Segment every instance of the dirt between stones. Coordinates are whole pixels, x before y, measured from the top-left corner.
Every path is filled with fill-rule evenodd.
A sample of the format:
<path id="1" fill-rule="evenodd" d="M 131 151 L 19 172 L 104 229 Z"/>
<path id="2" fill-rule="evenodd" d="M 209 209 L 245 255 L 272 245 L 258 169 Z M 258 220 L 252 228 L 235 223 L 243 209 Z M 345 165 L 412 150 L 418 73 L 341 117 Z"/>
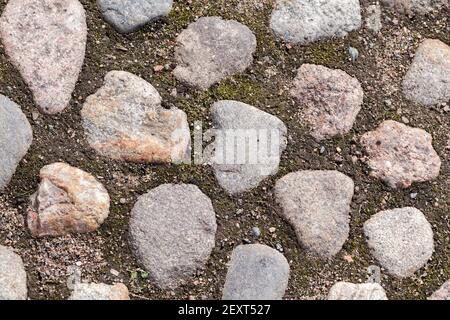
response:
<path id="1" fill-rule="evenodd" d="M 232 249 L 241 243 L 262 243 L 282 250 L 290 264 L 291 274 L 285 299 L 324 299 L 333 284 L 342 280 L 357 283 L 367 281 L 367 268 L 376 263 L 370 254 L 363 233 L 362 224 L 378 211 L 399 207 L 413 206 L 422 211 L 434 229 L 435 251 L 429 263 L 412 277 L 400 281 L 382 272 L 382 284 L 390 299 L 425 299 L 447 281 L 450 273 L 449 164 L 450 115 L 444 107 L 424 108 L 406 100 L 401 91 L 402 80 L 412 60 L 415 50 L 424 38 L 437 38 L 450 45 L 448 10 L 411 18 L 383 9 L 383 29 L 376 35 L 364 27 L 343 39 L 330 40 L 303 46 L 292 46 L 276 41 L 269 28 L 269 18 L 273 5 L 272 1 L 236 0 L 210 1 L 206 0 L 174 1 L 174 8 L 167 19 L 149 25 L 134 34 L 120 35 L 102 19 L 94 1 L 81 0 L 87 12 L 88 36 L 87 52 L 82 72 L 69 106 L 62 114 L 51 116 L 38 115 L 31 93 L 0 47 L 0 92 L 19 104 L 32 125 L 35 140 L 8 187 L 0 193 L 0 244 L 14 246 L 24 261 L 28 276 L 29 298 L 34 299 L 66 299 L 70 293 L 67 288 L 68 268 L 75 265 L 81 269 L 83 280 L 110 283 L 122 281 L 127 285 L 132 299 L 217 299 L 221 297 L 228 263 Z M 88 146 L 81 124 L 80 110 L 86 98 L 101 88 L 105 74 L 112 70 L 122 70 L 134 73 L 152 84 L 162 94 L 164 107 L 174 106 L 186 112 L 191 129 L 194 121 L 201 120 L 207 128 L 210 124 L 209 107 L 218 100 L 237 100 L 252 105 L 281 119 L 288 126 L 289 138 L 287 150 L 283 154 L 278 175 L 265 180 L 258 188 L 238 196 L 227 196 L 219 186 L 210 167 L 179 165 L 144 165 L 112 161 L 98 155 Z M 217 215 L 218 228 L 215 247 L 205 270 L 197 273 L 188 284 L 173 291 L 160 291 L 139 267 L 131 253 L 128 242 L 128 224 L 130 211 L 138 196 L 163 183 L 188 183 L 197 185 L 211 199 Z M 311 258 L 298 245 L 294 232 L 279 214 L 280 209 L 273 196 L 275 181 L 286 174 L 298 170 L 339 170 L 355 181 L 355 194 L 351 208 L 350 236 L 343 249 L 334 259 L 326 262 Z M 100 229 L 95 233 L 54 238 L 33 239 L 27 230 L 24 221 L 28 198 L 38 187 L 39 171 L 43 166 L 58 161 L 63 161 L 92 174 L 107 188 L 111 198 L 111 214 Z M 199 16 L 219 15 L 226 19 L 234 19 L 248 26 L 256 34 L 258 45 L 253 64 L 243 73 L 223 81 L 204 92 L 194 90 L 175 80 L 171 72 L 175 66 L 174 49 L 176 36 Z M 360 80 L 365 94 L 363 106 L 350 133 L 322 143 L 315 142 L 304 123 L 300 122 L 299 108 L 288 93 L 299 66 L 304 63 L 321 64 L 331 68 L 339 68 Z M 358 137 L 388 119 L 406 122 L 411 126 L 422 128 L 434 136 L 433 144 L 443 163 L 439 177 L 432 182 L 416 184 L 405 190 L 393 190 L 368 175 L 369 169 L 361 160 L 364 156 Z M 350 46 L 359 49 L 359 59 L 352 64 L 347 51 Z M 262 234 L 258 240 L 253 236 L 252 227 L 260 227 Z M 362 4 L 365 8 L 371 1 L 363 0 Z M 0 11 L 6 6 L 2 1 Z"/>

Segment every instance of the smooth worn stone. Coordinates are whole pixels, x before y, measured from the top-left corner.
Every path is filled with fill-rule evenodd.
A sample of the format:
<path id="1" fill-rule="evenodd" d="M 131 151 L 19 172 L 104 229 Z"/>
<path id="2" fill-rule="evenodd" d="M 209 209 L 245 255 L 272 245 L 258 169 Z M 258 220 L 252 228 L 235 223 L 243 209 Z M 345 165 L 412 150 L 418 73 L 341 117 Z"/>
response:
<path id="1" fill-rule="evenodd" d="M 8 98 L 0 94 L 0 190 L 7 186 L 16 170 L 19 163 L 26 154 L 32 142 L 33 136 L 31 127 L 26 117 L 19 106 Z"/>
<path id="2" fill-rule="evenodd" d="M 177 45 L 175 54 L 178 65 L 174 70 L 174 74 L 177 79 L 200 89 L 205 90 L 214 84 L 229 76 L 242 72 L 253 63 L 253 54 L 256 49 L 256 37 L 248 27 L 234 20 L 224 20 L 219 17 L 202 17 L 197 21 L 189 25 L 177 38 Z"/>
<path id="3" fill-rule="evenodd" d="M 21 257 L 19 256 L 10 248 L 0 245 L 0 300 L 27 300 L 27 275 Z"/>
<path id="4" fill-rule="evenodd" d="M 215 213 L 210 199 L 195 186 L 184 184 L 177 185 L 171 184 L 164 184 L 141 196 L 132 210 L 129 229 L 132 248 L 139 262 L 149 273 L 156 285 L 163 289 L 175 289 L 195 274 L 196 270 L 203 269 L 215 244 L 215 236 L 217 227 Z"/>
<path id="5" fill-rule="evenodd" d="M 429 300 L 450 300 L 450 280 L 449 280 L 446 282 L 436 291 L 429 297 Z"/>
<path id="6" fill-rule="evenodd" d="M 277 173 L 281 155 L 287 144 L 287 129 L 283 122 L 276 117 L 249 105 L 236 101 L 219 101 L 214 104 L 211 110 L 213 125 L 216 130 L 215 156 L 212 160 L 216 178 L 221 186 L 230 193 L 235 194 L 246 191 L 258 186 L 260 182 L 269 176 Z"/>
<path id="7" fill-rule="evenodd" d="M 282 209 L 281 215 L 293 226 L 300 244 L 309 252 L 321 258 L 331 258 L 340 251 L 349 234 L 350 206 L 354 191 L 354 184 L 352 179 L 337 171 L 298 171 L 287 175 L 277 181 L 275 188 L 275 196 Z"/>
<path id="8" fill-rule="evenodd" d="M 345 282 L 337 282 L 330 290 L 328 296 L 328 300 L 388 300 L 388 299 L 384 290 L 378 283 L 370 283 L 356 284 Z"/>
<path id="9" fill-rule="evenodd" d="M 403 91 L 407 99 L 426 106 L 430 106 L 442 103 L 446 103 L 450 101 L 450 47 L 439 40 L 431 39 L 426 39 L 418 48 L 412 63 L 407 73 L 403 82 Z"/>
<path id="10" fill-rule="evenodd" d="M 87 35 L 87 29 L 85 11 L 79 1 L 75 0 L 9 0 L 0 19 L 0 33 L 6 53 L 15 67 L 16 67 L 31 90 L 35 101 L 41 112 L 48 114 L 53 114 L 61 112 L 68 106 L 82 67 L 84 59 Z"/>
<path id="11" fill-rule="evenodd" d="M 450 4 L 449 0 L 381 0 L 382 4 L 397 11 L 398 12 L 410 15 L 415 14 L 425 14 L 431 11 L 436 10 L 443 9 L 447 8 L 448 10 Z"/>
<path id="12" fill-rule="evenodd" d="M 119 283 L 114 285 L 109 285 L 101 283 L 76 283 L 69 299 L 70 300 L 130 300 L 128 288 L 123 284 Z"/>
<path id="13" fill-rule="evenodd" d="M 288 262 L 284 256 L 276 250 L 265 245 L 257 244 L 241 245 L 233 250 L 224 288 L 223 291 L 223 300 L 281 300 L 283 297 L 288 284 L 289 276 L 289 266 Z"/>
<path id="14" fill-rule="evenodd" d="M 317 41 L 337 37 L 344 37 L 351 31 L 358 29 L 361 25 L 361 8 L 358 0 L 277 0 L 275 9 L 272 14 L 270 22 L 270 26 L 276 35 L 285 41 L 293 43 L 306 44 Z"/>
<path id="15" fill-rule="evenodd" d="M 153 21 L 159 18 L 167 16 L 172 8 L 173 0 L 97 0 L 97 5 L 105 20 L 113 26 L 119 33 L 130 33 L 136 31 L 148 23 Z"/>
<path id="16" fill-rule="evenodd" d="M 439 175 L 441 163 L 440 159 L 433 147 L 432 142 L 432 136 L 424 130 L 410 127 L 396 121 L 388 120 L 382 123 L 376 130 L 364 134 L 361 139 L 361 143 L 365 148 L 368 155 L 367 163 L 371 169 L 371 175 L 382 180 L 392 188 L 408 188 L 415 182 L 422 182 L 434 179 Z"/>
<path id="17" fill-rule="evenodd" d="M 28 209 L 28 226 L 33 236 L 39 237 L 48 236 L 60 236 L 72 233 L 85 233 L 94 231 L 99 228 L 109 214 L 110 200 L 107 190 L 91 175 L 79 169 L 64 163 L 54 163 L 43 167 L 40 171 L 40 183 L 37 192 L 30 197 L 31 203 Z"/>
<path id="18" fill-rule="evenodd" d="M 308 123 L 311 128 L 311 135 L 318 141 L 331 138 L 337 135 L 342 135 L 347 133 L 351 130 L 363 103 L 364 92 L 358 80 L 339 69 L 335 70 L 319 65 L 303 64 L 299 69 L 290 92 L 302 108 L 301 116 Z"/>
<path id="19" fill-rule="evenodd" d="M 88 97 L 81 112 L 84 127 L 89 145 L 100 154 L 113 159 L 142 163 L 161 163 L 180 162 L 189 160 L 190 144 L 190 133 L 186 115 L 183 111 L 176 108 L 166 109 L 161 106 L 161 97 L 155 88 L 143 79 L 130 73 L 122 71 L 110 71 L 105 78 L 104 85 L 94 94 Z"/>
<path id="20" fill-rule="evenodd" d="M 431 226 L 422 212 L 415 208 L 409 207 L 383 211 L 376 214 L 364 223 L 364 232 L 373 255 L 383 267 L 392 275 L 401 278 L 412 276 L 418 270 L 424 266 L 431 257 L 434 250 L 433 233 Z"/>

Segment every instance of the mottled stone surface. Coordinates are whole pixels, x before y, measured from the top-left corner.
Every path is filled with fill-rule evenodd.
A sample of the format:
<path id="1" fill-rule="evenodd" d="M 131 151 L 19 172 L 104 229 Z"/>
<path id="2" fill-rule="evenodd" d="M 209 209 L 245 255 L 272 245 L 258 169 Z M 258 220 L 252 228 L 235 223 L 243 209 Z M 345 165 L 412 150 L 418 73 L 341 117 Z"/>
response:
<path id="1" fill-rule="evenodd" d="M 382 18 L 381 13 L 382 15 L 381 7 L 379 3 L 376 4 L 367 6 L 366 26 L 368 29 L 376 33 L 378 33 L 382 28 Z"/>
<path id="2" fill-rule="evenodd" d="M 277 0 L 276 7 L 271 16 L 270 26 L 277 36 L 288 42 L 305 44 L 334 37 L 345 37 L 350 31 L 358 29 L 361 25 L 361 8 L 358 0 Z"/>
<path id="3" fill-rule="evenodd" d="M 148 23 L 162 17 L 167 16 L 172 8 L 173 0 L 97 0 L 97 5 L 105 20 L 113 26 L 119 33 L 129 33 L 134 32 Z"/>
<path id="4" fill-rule="evenodd" d="M 0 245 L 0 300 L 27 300 L 27 277 L 21 257 L 19 256 L 10 248 Z"/>
<path id="5" fill-rule="evenodd" d="M 34 99 L 41 112 L 49 114 L 59 113 L 67 107 L 83 64 L 87 37 L 87 30 L 85 12 L 80 2 L 76 0 L 9 0 L 0 19 L 0 33 L 6 53 L 32 91 Z"/>
<path id="6" fill-rule="evenodd" d="M 104 85 L 94 94 L 88 97 L 81 112 L 84 127 L 90 146 L 102 155 L 117 160 L 122 160 L 141 163 L 158 163 L 181 162 L 189 159 L 190 145 L 190 133 L 186 113 L 176 108 L 166 109 L 161 106 L 161 97 L 154 87 L 143 79 L 130 73 L 122 71 L 110 71 L 105 78 Z"/>
<path id="7" fill-rule="evenodd" d="M 331 258 L 340 251 L 349 234 L 350 205 L 354 191 L 354 184 L 351 178 L 337 171 L 298 171 L 287 175 L 277 181 L 275 188 L 275 196 L 282 209 L 281 215 L 293 226 L 300 244 L 309 252 L 322 258 Z"/>
<path id="8" fill-rule="evenodd" d="M 376 214 L 364 223 L 364 232 L 373 255 L 383 267 L 392 275 L 401 278 L 412 276 L 418 270 L 424 266 L 431 257 L 434 250 L 433 232 L 430 224 L 422 212 L 415 208 L 409 207 L 383 211 Z"/>
<path id="9" fill-rule="evenodd" d="M 381 0 L 381 3 L 388 7 L 393 9 L 401 13 L 410 14 L 408 15 L 415 14 L 425 14 L 433 10 L 445 9 L 449 7 L 449 0 Z"/>
<path id="10" fill-rule="evenodd" d="M 220 185 L 231 194 L 235 194 L 249 190 L 257 186 L 263 180 L 269 176 L 277 173 L 281 155 L 287 144 L 287 128 L 281 120 L 274 116 L 249 105 L 236 101 L 219 101 L 212 106 L 211 113 L 213 122 L 218 134 L 215 140 L 216 156 L 213 161 L 215 175 Z"/>
<path id="11" fill-rule="evenodd" d="M 289 276 L 289 265 L 285 257 L 276 250 L 264 245 L 256 244 L 250 245 L 240 245 L 234 249 L 231 258 L 225 284 L 223 291 L 223 300 L 278 300 L 282 299 L 288 284 Z"/>
<path id="12" fill-rule="evenodd" d="M 439 40 L 433 39 L 426 39 L 418 48 L 412 63 L 403 81 L 403 92 L 407 98 L 415 102 L 423 105 L 430 106 L 441 103 L 446 103 L 450 101 L 450 47 Z"/>
<path id="13" fill-rule="evenodd" d="M 429 300 L 450 300 L 450 280 L 448 280 L 436 291 L 429 297 Z"/>
<path id="14" fill-rule="evenodd" d="M 131 212 L 130 227 L 130 235 L 131 245 L 136 256 L 141 265 L 149 272 L 150 276 L 157 286 L 164 289 L 174 289 L 188 280 L 199 269 L 203 268 L 208 259 L 215 244 L 215 235 L 217 227 L 215 213 L 210 199 L 195 186 L 183 184 L 178 185 L 166 184 L 153 189 L 140 197 Z"/>
<path id="15" fill-rule="evenodd" d="M 127 287 L 123 284 L 108 285 L 101 283 L 76 283 L 74 288 L 68 300 L 130 300 L 129 293 Z"/>
<path id="16" fill-rule="evenodd" d="M 428 181 L 436 178 L 439 174 L 441 163 L 440 159 L 433 147 L 431 135 L 421 129 L 409 127 L 401 123 L 390 120 L 386 120 L 376 130 L 364 134 L 361 139 L 361 143 L 365 148 L 368 155 L 367 163 L 371 169 L 371 175 L 382 180 L 392 188 L 406 188 L 410 187 L 412 183 Z"/>
<path id="17" fill-rule="evenodd" d="M 43 167 L 40 171 L 40 183 L 37 192 L 30 197 L 31 203 L 28 209 L 28 226 L 33 236 L 41 237 L 46 236 L 59 236 L 71 233 L 84 233 L 94 231 L 99 228 L 109 214 L 110 199 L 107 190 L 91 175 L 79 169 L 64 163 L 55 163 Z"/>
<path id="18" fill-rule="evenodd" d="M 256 38 L 249 28 L 234 20 L 224 20 L 219 17 L 203 17 L 188 26 L 177 38 L 176 59 L 179 65 L 174 69 L 174 74 L 177 79 L 203 90 L 206 90 L 214 84 L 227 77 L 244 71 L 253 61 L 253 54 L 256 49 Z"/>
<path id="19" fill-rule="evenodd" d="M 308 123 L 311 128 L 311 135 L 317 140 L 327 139 L 340 134 L 346 134 L 351 130 L 363 103 L 364 94 L 361 85 L 357 79 L 352 77 L 342 70 L 333 70 L 320 65 L 303 64 L 299 69 L 290 92 L 293 97 L 295 97 L 302 109 L 301 113 L 304 120 Z"/>
<path id="20" fill-rule="evenodd" d="M 8 98 L 0 94 L 0 189 L 6 187 L 10 181 L 19 163 L 26 154 L 32 142 L 33 137 L 31 127 L 26 117 L 19 106 Z"/>
<path id="21" fill-rule="evenodd" d="M 370 283 L 356 284 L 345 282 L 337 282 L 330 290 L 328 296 L 328 300 L 388 300 L 385 292 L 383 288 L 377 283 Z"/>

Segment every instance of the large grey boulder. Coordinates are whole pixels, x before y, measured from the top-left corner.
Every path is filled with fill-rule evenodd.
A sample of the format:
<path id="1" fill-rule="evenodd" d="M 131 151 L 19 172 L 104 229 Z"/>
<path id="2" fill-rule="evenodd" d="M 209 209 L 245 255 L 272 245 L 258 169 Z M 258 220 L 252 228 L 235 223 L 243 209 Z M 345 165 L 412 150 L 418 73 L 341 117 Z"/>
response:
<path id="1" fill-rule="evenodd" d="M 345 72 L 338 69 L 334 70 L 320 65 L 303 64 L 299 69 L 290 92 L 293 97 L 295 97 L 302 109 L 302 118 L 309 124 L 312 136 L 317 140 L 321 140 L 348 133 L 352 128 L 354 123 L 363 103 L 364 92 L 358 79 L 352 77 Z"/>
<path id="2" fill-rule="evenodd" d="M 18 70 L 33 93 L 34 99 L 41 112 L 49 114 L 54 114 L 63 111 L 68 105 L 84 61 L 87 33 L 87 28 L 84 8 L 78 0 L 9 0 L 0 19 L 0 33 L 6 53 L 9 57 L 12 63 Z"/>
<path id="3" fill-rule="evenodd" d="M 157 19 L 168 15 L 172 7 L 173 0 L 97 0 L 97 4 L 105 20 L 113 26 L 119 33 L 129 33 L 134 32 L 148 23 Z"/>
<path id="4" fill-rule="evenodd" d="M 269 176 L 277 173 L 280 161 L 280 157 L 287 144 L 287 128 L 281 120 L 252 106 L 236 101 L 219 101 L 214 104 L 211 110 L 213 125 L 216 130 L 215 151 L 216 156 L 213 161 L 215 175 L 220 185 L 231 194 L 235 194 L 249 190 L 257 186 L 261 181 Z"/>
<path id="5" fill-rule="evenodd" d="M 139 198 L 131 212 L 130 227 L 130 237 L 133 250 L 139 262 L 149 273 L 151 277 L 160 288 L 167 289 L 174 289 L 190 278 L 199 269 L 203 268 L 208 259 L 215 244 L 215 235 L 217 227 L 215 213 L 210 199 L 199 190 L 197 186 L 182 184 L 178 185 L 166 184 L 153 189 Z"/>
<path id="6" fill-rule="evenodd" d="M 253 63 L 253 54 L 256 49 L 256 37 L 248 27 L 234 20 L 224 20 L 219 17 L 202 17 L 197 21 L 189 25 L 177 38 L 177 45 L 175 54 L 178 65 L 173 72 L 177 79 L 200 89 L 205 90 L 226 77 L 242 72 Z"/>
<path id="7" fill-rule="evenodd" d="M 429 106 L 441 103 L 446 103 L 450 101 L 450 47 L 439 40 L 433 39 L 426 39 L 418 48 L 413 61 L 403 81 L 403 92 L 407 98 L 417 103 L 424 105 Z"/>
<path id="8" fill-rule="evenodd" d="M 224 288 L 223 295 L 223 300 L 278 300 L 282 299 L 288 284 L 289 276 L 289 265 L 285 257 L 276 250 L 264 245 L 256 244 L 251 245 L 240 245 L 233 250 Z"/>
<path id="9" fill-rule="evenodd" d="M 94 94 L 87 98 L 81 113 L 88 142 L 92 148 L 102 155 L 114 159 L 142 163 L 160 163 L 181 162 L 189 160 L 190 144 L 190 133 L 186 114 L 177 108 L 167 109 L 161 106 L 162 100 L 160 95 L 152 85 L 136 75 L 122 71 L 111 71 L 105 77 L 104 85 Z"/>
<path id="10" fill-rule="evenodd" d="M 366 236 L 368 244 L 374 256 L 382 266 L 392 275 L 401 278 L 412 276 L 418 270 L 424 266 L 431 257 L 434 250 L 433 232 L 430 224 L 422 212 L 415 208 L 409 207 L 383 211 L 376 214 L 364 223 L 364 232 Z"/>
<path id="11" fill-rule="evenodd" d="M 383 288 L 377 283 L 370 283 L 356 284 L 345 282 L 337 282 L 330 290 L 328 296 L 328 300 L 388 300 L 385 292 Z"/>
<path id="12" fill-rule="evenodd" d="M 76 283 L 70 296 L 68 300 L 90 300 L 88 301 L 97 300 L 130 300 L 128 288 L 124 284 L 118 283 L 120 284 L 109 285 L 102 283 Z"/>
<path id="13" fill-rule="evenodd" d="M 27 275 L 21 258 L 9 248 L 0 245 L 0 300 L 27 300 Z"/>
<path id="14" fill-rule="evenodd" d="M 281 214 L 292 226 L 296 233 L 299 243 L 309 252 L 322 258 L 331 258 L 340 251 L 349 234 L 350 206 L 354 191 L 354 184 L 352 179 L 337 171 L 298 171 L 287 175 L 277 181 L 275 188 L 275 196 L 282 209 Z"/>
<path id="15" fill-rule="evenodd" d="M 5 188 L 10 181 L 19 163 L 26 154 L 32 142 L 32 129 L 26 117 L 22 112 L 20 106 L 19 106 L 8 98 L 0 94 L 0 189 Z"/>
<path id="16" fill-rule="evenodd" d="M 360 28 L 362 22 L 361 13 L 361 8 L 358 0 L 277 0 L 276 7 L 272 14 L 270 22 L 270 26 L 276 35 L 286 41 L 293 43 L 306 44 L 320 40 L 336 37 L 344 37 L 351 31 Z"/>
<path id="17" fill-rule="evenodd" d="M 379 178 L 392 188 L 408 188 L 415 182 L 423 182 L 435 179 L 439 174 L 441 165 L 441 161 L 432 144 L 432 136 L 422 129 L 409 127 L 401 123 L 390 120 L 386 120 L 375 130 L 364 134 L 361 138 L 361 142 L 365 149 L 368 155 L 367 163 L 371 169 L 371 176 Z"/>

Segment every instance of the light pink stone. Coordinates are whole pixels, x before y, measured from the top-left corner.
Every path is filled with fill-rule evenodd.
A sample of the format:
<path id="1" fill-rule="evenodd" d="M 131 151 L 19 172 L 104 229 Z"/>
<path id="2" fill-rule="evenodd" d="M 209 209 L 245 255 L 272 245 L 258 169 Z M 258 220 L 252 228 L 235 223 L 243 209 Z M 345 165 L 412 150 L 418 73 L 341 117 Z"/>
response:
<path id="1" fill-rule="evenodd" d="M 382 123 L 376 130 L 364 134 L 361 139 L 361 143 L 365 147 L 368 154 L 368 165 L 372 170 L 371 175 L 382 180 L 393 188 L 406 188 L 410 187 L 412 183 L 428 181 L 438 177 L 440 170 L 441 162 L 439 157 L 432 145 L 432 136 L 424 130 L 410 127 L 396 121 L 388 120 Z"/>
<path id="2" fill-rule="evenodd" d="M 310 126 L 311 134 L 316 140 L 328 139 L 340 134 L 346 134 L 351 130 L 363 103 L 363 90 L 358 80 L 339 69 L 334 70 L 320 65 L 303 64 L 299 69 L 290 94 L 295 97 L 301 109 L 302 119 Z"/>
<path id="3" fill-rule="evenodd" d="M 83 64 L 87 37 L 87 28 L 84 7 L 76 0 L 9 0 L 0 19 L 0 35 L 3 41 L 5 51 L 13 65 L 16 67 L 31 90 L 38 108 L 44 113 L 51 114 L 59 113 L 67 107 Z"/>

